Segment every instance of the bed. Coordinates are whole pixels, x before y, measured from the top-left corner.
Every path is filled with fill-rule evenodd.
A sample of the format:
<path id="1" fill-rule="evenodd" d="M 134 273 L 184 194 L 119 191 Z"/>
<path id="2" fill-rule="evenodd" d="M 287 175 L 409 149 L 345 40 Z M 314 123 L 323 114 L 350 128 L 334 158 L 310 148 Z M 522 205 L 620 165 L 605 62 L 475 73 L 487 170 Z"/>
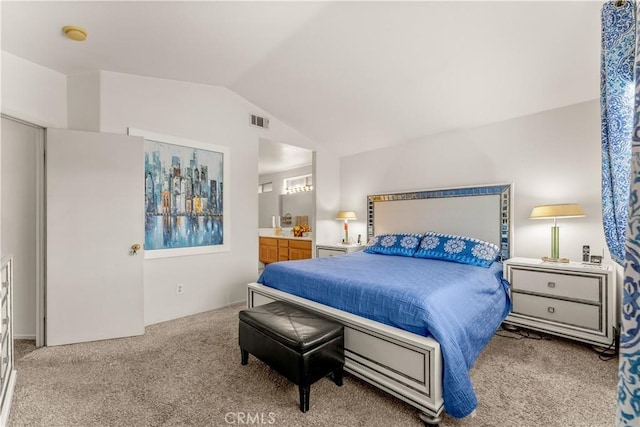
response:
<path id="1" fill-rule="evenodd" d="M 451 261 L 359 252 L 338 257 L 279 263 L 269 265 L 256 283 L 248 284 L 248 306 L 252 307 L 276 300 L 285 300 L 334 318 L 345 326 L 345 370 L 417 408 L 425 425 L 438 425 L 443 409 L 453 416 L 464 417 L 473 411 L 477 403 L 468 372 L 479 353 L 509 311 L 508 286 L 502 277 L 501 261 L 509 257 L 511 248 L 511 185 L 483 186 L 373 195 L 367 198 L 367 234 L 370 239 L 381 234 L 416 233 L 421 237 L 427 230 L 461 236 L 472 236 L 497 246 L 496 260 L 484 268 Z M 363 286 L 373 293 L 373 298 L 367 297 Z M 394 310 L 386 310 L 383 306 L 393 305 Z M 425 281 L 425 276 L 439 279 Z"/>

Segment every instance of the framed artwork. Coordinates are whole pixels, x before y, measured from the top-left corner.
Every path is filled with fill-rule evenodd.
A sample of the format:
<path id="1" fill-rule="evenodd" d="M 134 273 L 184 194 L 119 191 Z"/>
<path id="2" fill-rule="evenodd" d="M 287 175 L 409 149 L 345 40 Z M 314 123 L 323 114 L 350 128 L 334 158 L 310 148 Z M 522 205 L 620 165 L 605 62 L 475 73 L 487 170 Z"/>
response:
<path id="1" fill-rule="evenodd" d="M 128 128 L 129 135 L 144 137 L 144 171 L 145 192 L 144 196 L 145 216 L 145 237 L 144 250 L 145 258 L 156 258 L 229 251 L 229 241 L 229 148 L 155 133 L 144 130 Z"/>

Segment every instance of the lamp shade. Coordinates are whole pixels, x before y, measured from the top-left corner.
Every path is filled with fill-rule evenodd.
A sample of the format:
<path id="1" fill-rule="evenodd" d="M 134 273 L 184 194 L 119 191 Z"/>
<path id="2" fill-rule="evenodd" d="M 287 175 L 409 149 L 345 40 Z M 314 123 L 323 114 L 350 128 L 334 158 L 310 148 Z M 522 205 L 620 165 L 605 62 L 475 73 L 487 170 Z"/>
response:
<path id="1" fill-rule="evenodd" d="M 530 215 L 530 219 L 539 219 L 562 218 L 567 218 L 584 217 L 585 215 L 584 211 L 579 204 L 557 204 L 553 205 L 543 205 L 534 207 Z"/>
<path id="2" fill-rule="evenodd" d="M 355 212 L 349 211 L 339 211 L 337 214 L 336 219 L 339 220 L 357 220 L 357 218 L 355 214 Z"/>

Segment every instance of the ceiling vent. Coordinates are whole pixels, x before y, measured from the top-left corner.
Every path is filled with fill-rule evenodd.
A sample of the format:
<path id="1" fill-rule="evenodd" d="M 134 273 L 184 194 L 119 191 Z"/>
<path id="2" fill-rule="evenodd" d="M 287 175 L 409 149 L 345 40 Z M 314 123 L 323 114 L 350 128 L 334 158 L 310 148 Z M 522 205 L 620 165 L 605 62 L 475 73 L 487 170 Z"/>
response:
<path id="1" fill-rule="evenodd" d="M 268 129 L 269 127 L 269 120 L 270 119 L 251 114 L 251 125 L 253 125 L 261 128 Z"/>

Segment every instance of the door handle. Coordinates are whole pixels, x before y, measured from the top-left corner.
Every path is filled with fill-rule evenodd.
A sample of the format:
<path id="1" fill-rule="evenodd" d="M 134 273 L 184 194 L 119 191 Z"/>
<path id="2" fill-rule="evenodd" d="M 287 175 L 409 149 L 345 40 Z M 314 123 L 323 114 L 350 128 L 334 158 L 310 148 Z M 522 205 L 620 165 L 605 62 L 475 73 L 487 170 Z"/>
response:
<path id="1" fill-rule="evenodd" d="M 141 245 L 137 243 L 136 243 L 131 246 L 130 255 L 137 255 L 137 250 L 138 252 L 141 248 Z"/>

